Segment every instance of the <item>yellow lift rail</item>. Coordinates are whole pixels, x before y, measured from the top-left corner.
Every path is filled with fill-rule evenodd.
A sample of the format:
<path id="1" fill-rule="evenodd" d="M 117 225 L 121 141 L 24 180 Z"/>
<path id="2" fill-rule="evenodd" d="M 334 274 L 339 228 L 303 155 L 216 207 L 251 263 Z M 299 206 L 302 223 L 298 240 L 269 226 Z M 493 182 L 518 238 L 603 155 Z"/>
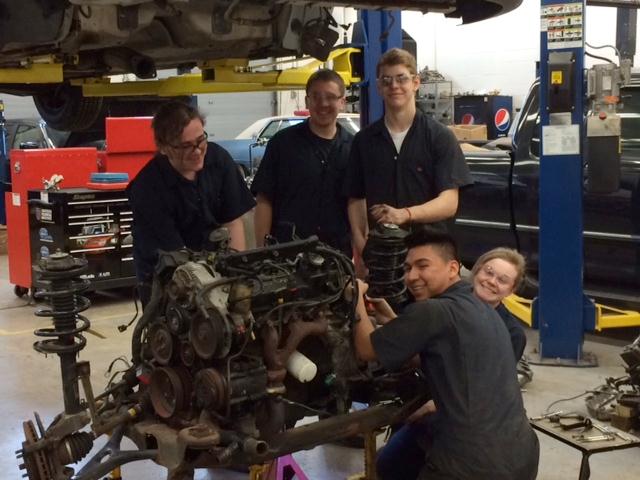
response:
<path id="1" fill-rule="evenodd" d="M 248 65 L 248 61 L 243 59 L 229 59 L 219 61 L 205 62 L 200 65 L 201 73 L 195 74 L 188 74 L 156 80 L 123 82 L 119 83 L 111 82 L 109 78 L 78 81 L 72 83 L 82 86 L 84 97 L 152 95 L 163 97 L 208 93 L 222 93 L 303 89 L 310 75 L 326 62 L 312 59 L 304 66 L 280 70 L 263 71 L 253 71 Z M 333 68 L 343 79 L 346 85 L 360 82 L 361 78 L 356 76 L 354 67 L 355 56 L 360 55 L 361 50 L 354 48 L 342 48 L 332 51 L 327 61 L 333 61 Z M 265 66 L 253 67 L 256 70 Z"/>
<path id="2" fill-rule="evenodd" d="M 361 81 L 354 66 L 362 50 L 354 48 L 340 48 L 332 51 L 326 62 L 313 59 L 295 59 L 299 62 L 309 60 L 304 66 L 280 70 L 260 71 L 265 65 L 250 67 L 247 59 L 235 59 L 208 61 L 200 63 L 201 73 L 184 75 L 157 80 L 122 82 L 112 82 L 109 77 L 71 80 L 72 85 L 82 86 L 84 96 L 90 97 L 103 96 L 133 96 L 142 95 L 175 96 L 202 93 L 214 93 L 287 90 L 304 88 L 307 80 L 312 73 L 327 62 L 333 62 L 333 68 L 343 79 L 347 86 Z M 58 56 L 50 55 L 30 58 L 23 67 L 9 68 L 0 68 L 0 83 L 11 84 L 48 84 L 64 82 L 63 63 Z M 276 63 L 291 63 L 295 60 L 286 60 Z"/>
<path id="3" fill-rule="evenodd" d="M 629 310 L 623 310 L 595 303 L 596 313 L 596 331 L 600 331 L 604 329 L 631 327 L 640 326 L 640 312 Z M 512 314 L 529 326 L 532 326 L 531 309 L 532 300 L 527 299 L 515 295 L 511 295 L 502 301 Z"/>

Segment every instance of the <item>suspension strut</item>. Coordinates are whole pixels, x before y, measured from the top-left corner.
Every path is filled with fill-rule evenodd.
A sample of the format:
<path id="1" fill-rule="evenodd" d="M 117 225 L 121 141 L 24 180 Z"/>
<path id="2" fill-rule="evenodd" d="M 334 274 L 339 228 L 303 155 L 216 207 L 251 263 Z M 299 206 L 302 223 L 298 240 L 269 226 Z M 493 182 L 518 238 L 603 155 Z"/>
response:
<path id="1" fill-rule="evenodd" d="M 390 224 L 378 224 L 369 234 L 366 246 L 363 253 L 363 259 L 369 271 L 367 279 L 369 286 L 368 295 L 373 298 L 385 298 L 394 311 L 399 312 L 406 304 L 409 298 L 403 277 L 403 266 L 407 251 L 404 242 L 407 232 L 396 225 Z"/>
<path id="2" fill-rule="evenodd" d="M 89 286 L 89 281 L 78 277 L 87 270 L 87 260 L 75 258 L 66 253 L 56 252 L 33 266 L 39 290 L 34 294 L 35 298 L 48 300 L 51 308 L 39 308 L 34 315 L 41 317 L 52 317 L 54 327 L 37 329 L 33 334 L 46 339 L 35 342 L 33 346 L 36 351 L 46 354 L 55 354 L 59 356 L 61 368 L 65 414 L 59 417 L 46 431 L 39 416 L 35 414 L 38 431 L 31 420 L 23 422 L 25 439 L 20 450 L 16 451 L 16 457 L 24 462 L 19 467 L 27 472 L 23 476 L 33 480 L 67 479 L 72 477 L 74 472 L 67 464 L 75 463 L 85 457 L 93 447 L 93 433 L 77 431 L 87 424 L 89 420 L 80 401 L 78 386 L 79 371 L 85 372 L 88 367 L 88 363 L 81 368 L 76 360 L 77 353 L 85 347 L 86 340 L 81 333 L 90 328 L 90 321 L 80 314 L 90 306 L 89 300 L 79 294 Z"/>
<path id="3" fill-rule="evenodd" d="M 89 287 L 89 281 L 78 277 L 87 270 L 87 260 L 76 258 L 64 252 L 57 252 L 45 258 L 32 268 L 39 278 L 39 286 L 44 287 L 34 293 L 35 298 L 48 300 L 52 308 L 39 308 L 34 315 L 41 317 L 52 317 L 54 327 L 37 329 L 34 334 L 39 337 L 45 337 L 47 339 L 35 342 L 33 346 L 36 351 L 46 354 L 56 354 L 60 357 L 65 414 L 74 414 L 83 410 L 79 399 L 77 366 L 76 357 L 78 352 L 86 346 L 86 340 L 82 333 L 90 327 L 89 319 L 79 314 L 90 307 L 90 300 L 78 294 Z"/>

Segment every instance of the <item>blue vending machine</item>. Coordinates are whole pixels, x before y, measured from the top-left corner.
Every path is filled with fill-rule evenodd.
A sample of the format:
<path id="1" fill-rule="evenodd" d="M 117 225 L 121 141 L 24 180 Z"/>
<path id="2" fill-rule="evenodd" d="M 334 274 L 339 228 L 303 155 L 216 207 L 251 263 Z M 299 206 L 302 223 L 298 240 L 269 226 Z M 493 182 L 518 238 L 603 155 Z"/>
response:
<path id="1" fill-rule="evenodd" d="M 454 123 L 466 125 L 479 125 L 484 124 L 487 128 L 487 138 L 490 140 L 507 135 L 512 121 L 512 96 L 485 95 L 467 95 L 454 98 Z"/>

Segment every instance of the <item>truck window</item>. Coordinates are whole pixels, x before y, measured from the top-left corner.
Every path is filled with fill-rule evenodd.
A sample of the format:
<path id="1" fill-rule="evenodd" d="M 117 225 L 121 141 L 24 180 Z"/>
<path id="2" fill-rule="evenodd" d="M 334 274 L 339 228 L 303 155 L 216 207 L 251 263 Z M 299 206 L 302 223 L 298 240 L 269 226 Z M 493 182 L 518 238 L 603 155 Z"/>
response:
<path id="1" fill-rule="evenodd" d="M 622 142 L 625 147 L 636 147 L 640 146 L 640 89 L 631 87 L 623 89 L 621 93 L 621 105 L 618 110 L 622 121 L 621 126 L 621 134 Z"/>

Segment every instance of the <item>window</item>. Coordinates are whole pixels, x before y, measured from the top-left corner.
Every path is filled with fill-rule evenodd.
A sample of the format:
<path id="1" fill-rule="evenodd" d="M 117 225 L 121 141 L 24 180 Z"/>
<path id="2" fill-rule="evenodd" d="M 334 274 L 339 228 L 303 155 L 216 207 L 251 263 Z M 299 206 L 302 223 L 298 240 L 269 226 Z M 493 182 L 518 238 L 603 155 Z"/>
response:
<path id="1" fill-rule="evenodd" d="M 47 148 L 45 140 L 40 129 L 37 125 L 26 125 L 22 124 L 17 127 L 13 143 L 12 148 L 17 149 L 28 144 L 29 148 Z"/>

